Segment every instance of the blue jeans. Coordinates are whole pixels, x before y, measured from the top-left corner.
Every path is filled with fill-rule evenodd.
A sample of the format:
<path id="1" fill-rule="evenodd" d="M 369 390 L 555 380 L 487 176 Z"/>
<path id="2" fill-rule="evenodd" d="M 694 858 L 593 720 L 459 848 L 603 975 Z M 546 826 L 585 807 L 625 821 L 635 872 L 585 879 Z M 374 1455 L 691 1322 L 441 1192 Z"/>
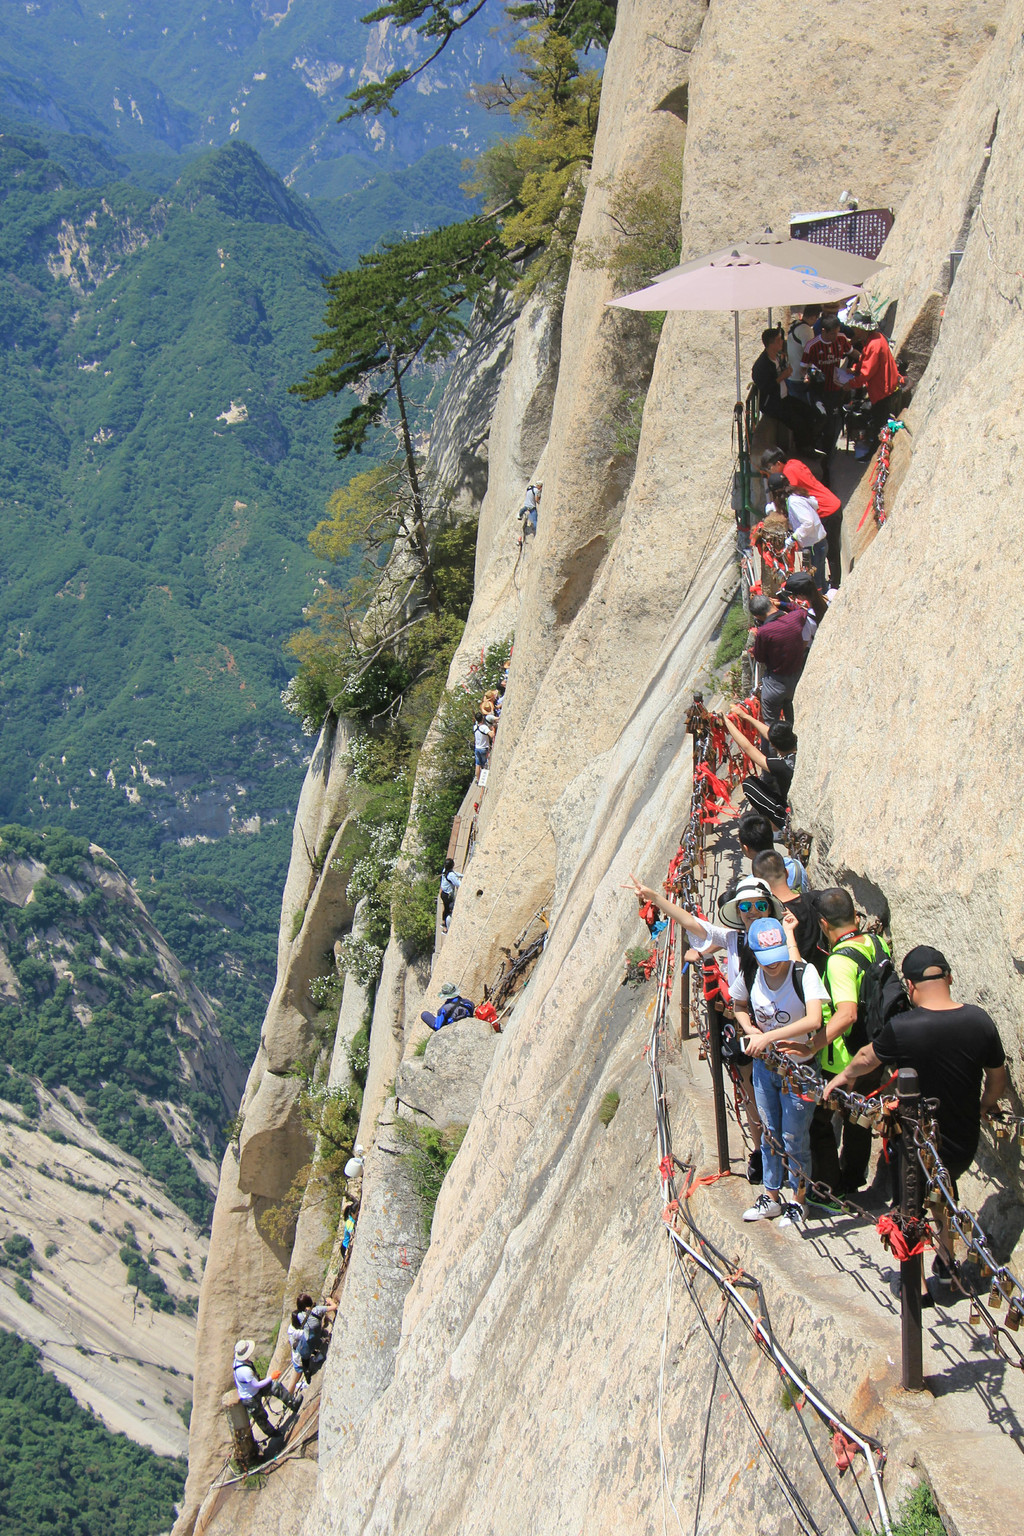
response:
<path id="1" fill-rule="evenodd" d="M 783 1156 L 776 1148 L 784 1146 L 788 1165 L 787 1183 L 795 1191 L 802 1173 L 809 1180 L 811 1176 L 810 1127 L 815 1108 L 814 1103 L 805 1101 L 793 1093 L 782 1094 L 782 1080 L 759 1059 L 755 1058 L 753 1068 L 753 1086 L 758 1113 L 766 1134 L 762 1144 L 764 1187 L 766 1191 L 781 1192 L 783 1176 Z"/>

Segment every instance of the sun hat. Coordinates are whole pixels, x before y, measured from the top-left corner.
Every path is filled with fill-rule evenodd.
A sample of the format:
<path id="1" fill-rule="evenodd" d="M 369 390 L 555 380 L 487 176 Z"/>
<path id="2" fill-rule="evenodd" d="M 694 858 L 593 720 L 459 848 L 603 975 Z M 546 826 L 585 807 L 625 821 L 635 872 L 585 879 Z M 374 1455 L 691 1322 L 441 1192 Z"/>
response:
<path id="1" fill-rule="evenodd" d="M 242 1338 L 236 1341 L 234 1348 L 234 1364 L 241 1364 L 250 1361 L 255 1354 L 255 1340 Z"/>
<path id="2" fill-rule="evenodd" d="M 849 316 L 849 324 L 859 329 L 878 330 L 880 322 L 872 313 L 870 309 L 864 308 L 858 308 Z"/>
<path id="3" fill-rule="evenodd" d="M 777 918 L 781 919 L 782 913 L 781 905 L 772 895 L 766 883 L 752 876 L 744 876 L 738 883 L 734 890 L 725 894 L 719 901 L 719 918 L 725 925 L 738 929 L 744 927 L 736 904 L 741 900 L 766 899 L 770 904 L 770 912 Z"/>
<path id="4" fill-rule="evenodd" d="M 784 929 L 779 922 L 772 918 L 764 918 L 754 922 L 748 931 L 747 942 L 760 965 L 764 966 L 790 960 Z"/>
<path id="5" fill-rule="evenodd" d="M 951 968 L 947 959 L 938 949 L 927 945 L 919 945 L 908 952 L 903 961 L 901 967 L 904 978 L 915 983 L 947 976 L 951 974 Z M 924 972 L 937 969 L 940 975 L 926 976 Z"/>

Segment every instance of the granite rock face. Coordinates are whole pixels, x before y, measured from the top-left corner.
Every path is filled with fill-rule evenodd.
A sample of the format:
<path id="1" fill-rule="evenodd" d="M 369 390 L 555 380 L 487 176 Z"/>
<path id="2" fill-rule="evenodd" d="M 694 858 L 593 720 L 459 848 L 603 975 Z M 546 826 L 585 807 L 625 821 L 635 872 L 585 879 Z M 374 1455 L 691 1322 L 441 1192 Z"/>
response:
<path id="1" fill-rule="evenodd" d="M 576 265 L 560 318 L 537 301 L 520 315 L 491 426 L 474 604 L 452 679 L 485 642 L 516 629 L 511 677 L 471 868 L 431 981 L 411 975 L 392 945 L 378 992 L 361 1139 L 371 1145 L 340 1333 L 325 1372 L 321 1476 L 302 1536 L 484 1532 L 546 1535 L 661 1530 L 668 1497 L 689 1513 L 698 1491 L 702 1428 L 715 1378 L 688 1305 L 669 1287 L 645 1051 L 651 1004 L 620 989 L 623 950 L 639 937 L 626 875 L 661 876 L 687 814 L 691 771 L 684 710 L 735 581 L 729 501 L 734 391 L 730 318 L 670 315 L 652 361 L 632 320 L 606 310 L 611 280 Z M 1014 168 L 1020 149 L 1019 3 L 933 0 L 880 29 L 876 5 L 770 0 L 621 0 L 582 232 L 601 239 L 615 178 L 685 142 L 681 209 L 683 258 L 769 225 L 781 230 L 794 208 L 834 206 L 845 187 L 867 204 L 905 205 L 919 222 L 942 186 L 936 217 L 922 234 L 898 221 L 880 302 L 895 303 L 896 343 L 912 352 L 919 382 L 903 479 L 890 521 L 857 563 L 818 639 L 797 702 L 802 743 L 795 802 L 816 835 L 819 873 L 850 879 L 868 905 L 889 902 L 896 933 L 954 946 L 965 992 L 1004 1011 L 1020 1000 L 1015 955 L 1024 963 L 1013 765 L 999 775 L 962 743 L 1002 743 L 1019 733 L 1012 604 L 988 596 L 1012 559 L 1012 492 L 1024 364 Z M 726 1253 L 763 1276 L 786 1332 L 840 1409 L 890 1436 L 895 1474 L 909 1461 L 892 1386 L 893 1324 L 817 1246 L 742 1226 L 742 1192 L 726 1183 L 700 1198 L 701 1215 Z M 441 1191 L 423 1265 L 413 1278 L 411 1207 L 384 1175 L 397 1147 L 389 1090 L 430 1118 L 464 1112 L 459 1090 L 430 1098 L 429 1056 L 411 1057 L 414 1022 L 442 979 L 477 997 L 514 937 L 542 904 L 552 916 L 548 944 L 482 1077 L 467 1136 Z M 785 1509 L 732 1409 L 709 1451 L 702 1531 L 784 1529 Z M 706 1157 L 705 1083 L 676 1062 L 669 1082 L 677 1150 L 699 1163 Z M 605 429 L 616 398 L 651 373 L 635 475 L 614 460 Z M 513 521 L 526 477 L 545 480 L 538 538 L 519 559 Z M 778 1381 L 754 1380 L 757 1350 L 732 1341 L 758 1412 L 778 1416 Z M 942 250 L 968 224 L 965 257 L 947 298 L 942 285 Z M 762 315 L 742 316 L 744 374 L 757 354 Z M 597 1110 L 612 1087 L 620 1106 L 606 1129 Z M 870 712 L 836 711 L 872 685 Z M 792 1414 L 778 1432 L 794 1455 L 800 1430 Z M 839 1515 L 815 1504 L 822 1530 L 839 1531 Z M 800 59 L 799 89 L 778 61 Z M 662 1492 L 657 1406 L 668 1467 Z"/>
<path id="2" fill-rule="evenodd" d="M 798 821 L 814 832 L 817 881 L 849 883 L 868 910 L 889 914 L 898 955 L 920 942 L 938 946 L 952 963 L 956 997 L 985 1006 L 996 1018 L 1015 1077 L 1021 1064 L 1024 955 L 1024 889 L 1018 872 L 1021 864 L 1019 743 L 1024 722 L 1018 682 L 1019 614 L 1005 584 L 1019 560 L 1015 493 L 1024 425 L 1024 279 L 1010 268 L 1010 252 L 1022 249 L 1018 165 L 1024 147 L 1023 6 L 1010 5 L 987 64 L 968 84 L 891 235 L 893 268 L 879 277 L 899 299 L 898 325 L 907 325 L 930 279 L 933 293 L 942 274 L 942 244 L 914 249 L 925 208 L 952 206 L 943 234 L 967 216 L 963 261 L 943 302 L 945 315 L 907 418 L 911 434 L 902 447 L 902 478 L 886 522 L 858 562 L 815 646 L 795 701 L 801 753 L 793 793 Z M 982 1184 L 969 1191 L 975 1208 L 988 1198 L 987 1219 L 1020 1224 L 1020 1208 L 1011 1211 Z M 832 700 L 847 700 L 852 710 L 837 731 Z M 865 720 L 854 707 L 870 688 L 870 713 Z"/>

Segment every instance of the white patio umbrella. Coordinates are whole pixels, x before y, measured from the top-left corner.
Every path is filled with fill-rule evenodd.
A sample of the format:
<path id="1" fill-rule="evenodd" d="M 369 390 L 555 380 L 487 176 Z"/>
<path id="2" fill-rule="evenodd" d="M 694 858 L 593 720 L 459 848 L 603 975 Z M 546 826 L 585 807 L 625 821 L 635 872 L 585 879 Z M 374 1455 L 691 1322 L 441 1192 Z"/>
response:
<path id="1" fill-rule="evenodd" d="M 840 301 L 856 294 L 869 272 L 858 281 L 836 281 L 807 270 L 796 270 L 761 257 L 750 244 L 744 249 L 733 247 L 687 263 L 661 276 L 646 288 L 611 301 L 611 306 L 643 311 L 732 311 L 734 316 L 734 337 L 737 402 L 742 400 L 740 361 L 739 310 Z M 820 251 L 875 268 L 877 264 L 805 242 L 783 242 L 801 246 L 812 254 L 809 266 Z M 773 245 L 766 250 L 780 249 Z"/>

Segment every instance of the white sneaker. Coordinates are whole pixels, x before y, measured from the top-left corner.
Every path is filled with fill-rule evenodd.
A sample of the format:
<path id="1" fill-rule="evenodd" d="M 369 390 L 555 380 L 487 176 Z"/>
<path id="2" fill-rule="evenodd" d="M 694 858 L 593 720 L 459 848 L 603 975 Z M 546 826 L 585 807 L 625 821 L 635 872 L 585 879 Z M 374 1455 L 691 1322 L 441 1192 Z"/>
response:
<path id="1" fill-rule="evenodd" d="M 743 1221 L 750 1222 L 765 1220 L 773 1220 L 783 1215 L 783 1206 L 780 1201 L 770 1196 L 766 1193 L 762 1193 L 750 1208 L 743 1213 Z"/>
<path id="2" fill-rule="evenodd" d="M 798 1202 L 785 1202 L 784 1210 L 779 1223 L 780 1228 L 791 1226 L 801 1231 L 805 1225 L 805 1213 L 803 1208 Z"/>

